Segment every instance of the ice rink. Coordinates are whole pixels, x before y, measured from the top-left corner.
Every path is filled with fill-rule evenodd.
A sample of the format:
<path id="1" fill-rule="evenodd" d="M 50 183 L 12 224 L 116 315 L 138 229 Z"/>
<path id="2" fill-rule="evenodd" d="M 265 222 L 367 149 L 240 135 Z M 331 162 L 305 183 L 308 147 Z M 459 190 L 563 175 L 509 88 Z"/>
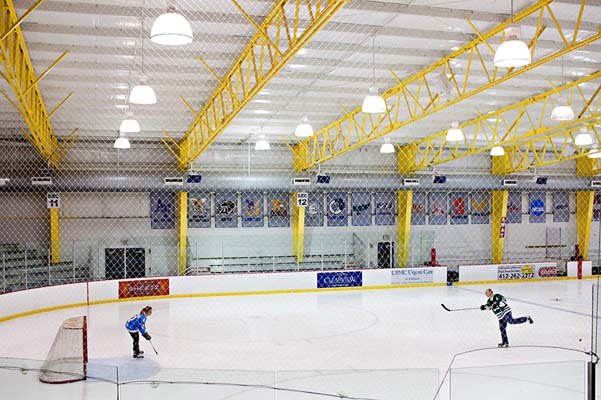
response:
<path id="1" fill-rule="evenodd" d="M 181 398 L 225 399 L 252 398 L 303 399 L 326 397 L 290 391 L 273 391 L 271 386 L 328 393 L 340 397 L 432 399 L 453 355 L 470 350 L 492 348 L 457 357 L 450 378 L 445 380 L 440 398 L 483 399 L 519 399 L 534 395 L 550 399 L 583 399 L 586 355 L 559 349 L 521 346 L 545 346 L 589 350 L 591 338 L 591 291 L 595 280 L 503 284 L 491 287 L 508 298 L 514 317 L 530 314 L 536 323 L 508 326 L 511 349 L 496 349 L 500 339 L 497 320 L 492 311 L 445 312 L 440 304 L 456 307 L 477 307 L 486 301 L 482 285 L 391 289 L 229 297 L 203 297 L 115 303 L 50 312 L 17 319 L 0 324 L 1 357 L 43 360 L 62 321 L 71 316 L 89 315 L 89 374 L 109 378 L 117 365 L 120 381 L 145 381 L 120 386 L 121 399 L 146 397 L 157 398 L 173 394 Z M 33 399 L 44 390 L 44 396 L 64 396 L 66 390 L 82 398 L 112 398 L 115 388 L 107 383 L 93 382 L 49 386 L 38 383 L 35 373 L 24 374 L 3 370 L 0 391 L 20 399 Z M 147 341 L 140 339 L 147 358 L 138 361 L 131 358 L 131 339 L 122 324 L 147 304 L 153 305 L 154 313 L 146 324 L 160 355 L 155 355 Z M 187 381 L 177 385 L 164 383 L 149 385 L 149 381 Z M 239 384 L 264 384 L 267 388 L 250 388 Z M 224 383 L 229 385 L 198 385 L 191 382 Z"/>

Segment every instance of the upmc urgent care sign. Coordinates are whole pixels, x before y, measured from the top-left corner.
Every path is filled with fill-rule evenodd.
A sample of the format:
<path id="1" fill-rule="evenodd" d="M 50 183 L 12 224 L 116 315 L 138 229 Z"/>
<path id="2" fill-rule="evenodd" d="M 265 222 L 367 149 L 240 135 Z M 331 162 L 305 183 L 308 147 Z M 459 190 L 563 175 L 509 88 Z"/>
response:
<path id="1" fill-rule="evenodd" d="M 152 296 L 164 296 L 169 295 L 169 279 L 143 279 L 141 280 L 135 280 L 119 281 L 119 298 L 147 297 Z"/>

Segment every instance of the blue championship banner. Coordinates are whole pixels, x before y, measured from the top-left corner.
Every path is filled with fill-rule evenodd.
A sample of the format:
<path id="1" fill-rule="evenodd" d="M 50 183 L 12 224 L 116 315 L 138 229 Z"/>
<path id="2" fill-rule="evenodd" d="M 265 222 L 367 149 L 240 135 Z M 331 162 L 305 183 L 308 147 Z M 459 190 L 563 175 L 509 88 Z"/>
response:
<path id="1" fill-rule="evenodd" d="M 351 194 L 352 224 L 354 226 L 370 226 L 372 221 L 371 193 L 367 192 L 355 192 Z"/>
<path id="2" fill-rule="evenodd" d="M 268 193 L 267 196 L 268 224 L 269 227 L 290 227 L 290 194 L 287 192 L 276 192 L 274 193 Z"/>
<path id="3" fill-rule="evenodd" d="M 324 201 L 323 203 L 324 194 L 321 192 L 309 192 L 308 197 L 308 204 L 305 211 L 305 226 L 324 226 Z"/>
<path id="4" fill-rule="evenodd" d="M 190 191 L 188 195 L 188 228 L 211 228 L 211 198 L 210 193 L 204 192 Z"/>
<path id="5" fill-rule="evenodd" d="M 264 227 L 263 208 L 263 192 L 241 192 L 241 223 L 242 227 Z"/>
<path id="6" fill-rule="evenodd" d="M 529 223 L 546 223 L 546 207 L 545 200 L 546 196 L 545 192 L 533 192 L 529 194 Z"/>
<path id="7" fill-rule="evenodd" d="M 522 223 L 522 192 L 509 192 L 508 197 L 507 217 L 506 220 L 507 223 Z"/>
<path id="8" fill-rule="evenodd" d="M 570 213 L 569 208 L 569 193 L 565 192 L 561 192 L 557 193 L 553 193 L 552 200 L 553 198 L 553 222 L 569 222 Z"/>
<path id="9" fill-rule="evenodd" d="M 324 288 L 347 287 L 353 287 L 362 286 L 362 271 L 350 271 L 348 272 L 325 272 L 317 273 L 317 288 Z"/>
<path id="10" fill-rule="evenodd" d="M 215 224 L 217 228 L 232 227 L 238 227 L 237 214 L 237 194 L 233 192 L 229 193 L 216 193 L 215 198 Z"/>
<path id="11" fill-rule="evenodd" d="M 347 208 L 348 196 L 346 192 L 332 192 L 327 194 L 327 214 L 328 226 L 347 226 L 348 222 L 348 215 Z"/>
<path id="12" fill-rule="evenodd" d="M 151 192 L 150 197 L 150 209 L 151 229 L 174 229 L 176 225 L 176 198 L 175 193 L 169 192 Z"/>
<path id="13" fill-rule="evenodd" d="M 491 197 L 490 192 L 477 192 L 471 193 L 470 198 L 471 224 L 490 224 L 491 204 Z"/>
<path id="14" fill-rule="evenodd" d="M 379 226 L 394 225 L 395 219 L 395 201 L 396 197 L 394 193 L 386 192 L 382 192 L 378 193 L 375 193 L 375 224 Z"/>

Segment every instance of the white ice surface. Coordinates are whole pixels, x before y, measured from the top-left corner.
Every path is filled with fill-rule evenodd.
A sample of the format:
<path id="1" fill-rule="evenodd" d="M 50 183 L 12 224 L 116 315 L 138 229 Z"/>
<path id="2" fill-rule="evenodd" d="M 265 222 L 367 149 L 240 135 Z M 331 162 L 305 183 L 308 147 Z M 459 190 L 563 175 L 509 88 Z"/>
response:
<path id="1" fill-rule="evenodd" d="M 590 348 L 591 281 L 553 281 L 496 285 L 492 288 L 508 297 L 514 316 L 531 315 L 536 323 L 508 327 L 511 349 L 494 349 L 500 340 L 496 317 L 489 311 L 445 312 L 440 303 L 453 307 L 476 307 L 485 302 L 484 286 L 464 286 L 229 297 L 211 297 L 116 303 L 56 311 L 17 319 L 0 324 L 0 356 L 24 359 L 44 359 L 61 322 L 71 316 L 87 314 L 89 318 L 89 344 L 90 372 L 109 378 L 112 366 L 118 367 L 121 380 L 195 381 L 259 384 L 378 399 L 432 399 L 437 386 L 454 354 L 474 349 L 494 348 L 467 354 L 456 359 L 449 389 L 447 377 L 440 399 L 502 398 L 514 400 L 538 397 L 548 399 L 583 399 L 586 355 L 558 349 L 530 348 L 520 346 L 554 346 L 585 350 Z M 121 399 L 154 398 L 254 398 L 295 399 L 326 398 L 290 392 L 222 385 L 162 384 L 154 389 L 147 384 L 121 386 Z M 28 399 L 53 397 L 52 393 L 74 392 L 67 398 L 116 398 L 114 386 L 104 383 L 90 382 L 49 387 L 38 383 L 35 374 L 0 370 L 0 398 Z M 159 352 L 158 357 L 142 338 L 141 345 L 147 354 L 144 360 L 131 359 L 131 339 L 122 324 L 146 304 L 153 305 L 154 313 L 148 320 L 147 327 Z"/>

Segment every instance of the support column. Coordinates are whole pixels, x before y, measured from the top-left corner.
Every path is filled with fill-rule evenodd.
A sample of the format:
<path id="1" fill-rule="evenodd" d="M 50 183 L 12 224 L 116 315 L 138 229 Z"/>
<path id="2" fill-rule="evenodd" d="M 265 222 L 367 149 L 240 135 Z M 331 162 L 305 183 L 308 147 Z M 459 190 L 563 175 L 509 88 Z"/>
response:
<path id="1" fill-rule="evenodd" d="M 299 263 L 303 261 L 304 247 L 304 238 L 305 216 L 305 207 L 299 207 L 297 200 L 297 193 L 294 193 L 293 198 L 294 209 L 293 220 L 293 253 L 296 257 Z"/>
<path id="2" fill-rule="evenodd" d="M 507 175 L 513 172 L 513 168 L 511 156 L 513 151 L 512 148 L 506 148 L 504 156 L 498 156 L 492 157 L 491 163 L 492 165 L 492 175 Z"/>
<path id="3" fill-rule="evenodd" d="M 413 143 L 398 148 L 397 155 L 397 169 L 399 174 L 411 174 L 417 170 L 416 162 L 416 155 L 418 151 L 418 145 Z"/>
<path id="4" fill-rule="evenodd" d="M 577 235 L 580 252 L 584 260 L 588 260 L 588 255 L 592 218 L 592 214 L 594 198 L 594 191 L 578 191 L 576 194 L 576 205 L 577 227 Z"/>
<path id="5" fill-rule="evenodd" d="M 494 264 L 502 263 L 503 261 L 505 232 L 506 226 L 506 220 L 508 201 L 508 191 L 504 190 L 505 191 L 492 191 L 491 220 L 491 247 L 492 251 L 491 258 L 491 262 Z"/>
<path id="6" fill-rule="evenodd" d="M 586 157 L 583 157 L 576 159 L 576 166 L 577 176 L 586 177 L 595 175 L 594 171 L 597 164 L 597 160 Z"/>
<path id="7" fill-rule="evenodd" d="M 59 208 L 49 208 L 50 216 L 50 237 L 51 263 L 56 264 L 60 262 L 60 242 L 59 219 Z"/>
<path id="8" fill-rule="evenodd" d="M 398 219 L 397 217 L 398 225 L 397 227 L 398 231 L 398 250 L 397 261 L 399 267 L 407 267 L 409 260 L 410 229 L 411 223 L 412 199 L 413 195 L 413 191 L 397 191 L 398 209 Z"/>
<path id="9" fill-rule="evenodd" d="M 177 223 L 178 229 L 178 271 L 179 275 L 184 275 L 187 265 L 187 236 L 188 220 L 187 216 L 188 196 L 188 192 L 179 192 L 177 200 L 178 219 Z"/>

